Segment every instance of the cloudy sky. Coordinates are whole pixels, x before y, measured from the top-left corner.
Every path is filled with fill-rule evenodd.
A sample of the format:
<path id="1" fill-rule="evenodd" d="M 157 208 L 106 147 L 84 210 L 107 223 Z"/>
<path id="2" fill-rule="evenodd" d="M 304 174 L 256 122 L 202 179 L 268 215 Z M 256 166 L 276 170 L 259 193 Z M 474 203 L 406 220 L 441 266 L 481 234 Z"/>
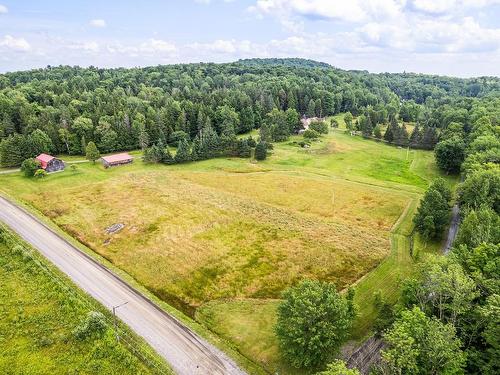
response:
<path id="1" fill-rule="evenodd" d="M 463 76 L 500 75 L 500 0 L 208 0 L 76 1 L 0 0 L 0 72 L 19 70 L 62 64 L 105 67 L 154 65 L 182 62 L 223 62 L 252 57 L 302 57 L 323 61 L 344 69 L 364 69 L 374 72 L 393 72 L 408 71 Z"/>

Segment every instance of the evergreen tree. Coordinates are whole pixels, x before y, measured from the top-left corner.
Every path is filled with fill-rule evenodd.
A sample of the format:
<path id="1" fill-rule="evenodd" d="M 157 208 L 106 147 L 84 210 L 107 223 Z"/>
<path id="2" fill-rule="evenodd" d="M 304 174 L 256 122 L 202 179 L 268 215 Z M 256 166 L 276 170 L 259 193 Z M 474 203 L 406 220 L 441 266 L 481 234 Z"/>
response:
<path id="1" fill-rule="evenodd" d="M 344 121 L 346 125 L 346 127 L 348 131 L 352 131 L 353 130 L 353 126 L 352 122 L 353 118 L 352 114 L 349 112 L 347 112 L 344 116 Z"/>
<path id="2" fill-rule="evenodd" d="M 362 135 L 367 138 L 372 136 L 373 128 L 373 127 L 370 115 L 368 115 L 362 116 L 362 120 L 363 118 L 361 125 Z"/>
<path id="3" fill-rule="evenodd" d="M 316 115 L 316 110 L 315 101 L 312 99 L 311 98 L 308 104 L 307 111 L 307 117 L 315 117 Z"/>
<path id="4" fill-rule="evenodd" d="M 422 134 L 418 125 L 418 123 L 413 130 L 410 137 L 409 142 L 409 146 L 414 149 L 421 148 L 422 140 Z"/>
<path id="5" fill-rule="evenodd" d="M 381 139 L 382 137 L 381 127 L 380 124 L 377 124 L 375 127 L 373 132 L 375 137 L 378 139 Z"/>
<path id="6" fill-rule="evenodd" d="M 437 143 L 438 137 L 435 128 L 427 126 L 424 126 L 422 137 L 421 146 L 423 149 L 430 150 L 434 149 L 434 148 Z"/>
<path id="7" fill-rule="evenodd" d="M 392 143 L 394 141 L 394 137 L 393 130 L 391 125 L 389 125 L 386 130 L 384 136 L 384 140 L 390 143 Z"/>
<path id="8" fill-rule="evenodd" d="M 149 145 L 149 136 L 144 127 L 140 130 L 139 135 L 139 145 L 142 150 L 146 149 Z"/>
<path id="9" fill-rule="evenodd" d="M 92 161 L 95 165 L 95 161 L 100 158 L 100 154 L 98 149 L 94 142 L 90 141 L 92 142 L 89 142 L 85 149 L 86 155 L 87 160 Z"/>
<path id="10" fill-rule="evenodd" d="M 175 153 L 174 161 L 177 163 L 182 163 L 190 161 L 190 149 L 189 144 L 186 139 L 182 139 L 179 143 L 176 154 Z"/>
<path id="11" fill-rule="evenodd" d="M 267 157 L 267 150 L 266 143 L 265 143 L 262 141 L 258 142 L 255 149 L 255 159 L 258 160 L 265 160 Z"/>
<path id="12" fill-rule="evenodd" d="M 238 156 L 242 158 L 249 158 L 251 155 L 251 148 L 248 143 L 246 139 L 244 139 L 238 141 Z"/>

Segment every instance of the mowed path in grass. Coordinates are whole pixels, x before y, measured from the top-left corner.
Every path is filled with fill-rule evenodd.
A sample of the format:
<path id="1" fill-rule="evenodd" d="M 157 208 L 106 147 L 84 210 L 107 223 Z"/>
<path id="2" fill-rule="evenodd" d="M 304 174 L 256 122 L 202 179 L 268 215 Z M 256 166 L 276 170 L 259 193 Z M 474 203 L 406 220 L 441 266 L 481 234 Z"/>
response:
<path id="1" fill-rule="evenodd" d="M 233 342 L 242 353 L 270 370 L 281 367 L 272 331 L 275 302 L 282 290 L 306 277 L 334 282 L 341 291 L 386 260 L 381 269 L 392 260 L 396 265 L 385 266 L 391 276 L 393 267 L 398 267 L 398 246 L 391 242 L 391 229 L 407 206 L 413 208 L 430 180 L 438 174 L 430 152 L 404 150 L 336 132 L 305 150 L 294 144 L 298 137 L 276 145 L 272 156 L 264 162 L 256 163 L 243 159 L 217 159 L 178 166 L 144 165 L 139 159 L 132 165 L 106 170 L 90 163 L 79 165 L 77 172 L 68 170 L 39 181 L 27 179 L 19 175 L 0 176 L 0 190 L 32 205 L 74 236 L 132 276 L 155 294 L 191 315 L 200 307 L 197 318 L 219 334 Z M 371 295 L 376 282 L 358 284 L 358 298 Z M 372 314 L 367 307 L 364 311 L 366 326 L 358 325 L 356 335 L 361 336 L 370 328 Z M 115 223 L 125 223 L 125 229 L 110 236 L 104 229 Z M 397 290 L 397 286 L 387 285 L 386 289 Z M 393 277 L 386 282 L 394 284 Z"/>

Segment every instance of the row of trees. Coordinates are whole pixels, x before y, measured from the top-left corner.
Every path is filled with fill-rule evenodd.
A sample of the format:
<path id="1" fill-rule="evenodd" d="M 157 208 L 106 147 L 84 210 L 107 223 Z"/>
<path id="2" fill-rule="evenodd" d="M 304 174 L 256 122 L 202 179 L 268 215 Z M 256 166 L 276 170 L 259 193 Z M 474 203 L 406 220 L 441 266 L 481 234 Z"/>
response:
<path id="1" fill-rule="evenodd" d="M 210 125 L 220 137 L 244 133 L 255 128 L 263 128 L 264 142 L 283 140 L 299 126 L 299 117 L 303 115 L 322 117 L 344 112 L 368 116 L 373 126 L 389 123 L 394 116 L 407 121 L 418 121 L 423 129 L 445 127 L 452 121 L 469 120 L 469 108 L 498 87 L 498 79 L 479 81 L 449 79 L 450 90 L 441 89 L 425 93 L 425 102 L 420 102 L 405 93 L 404 101 L 397 93 L 407 86 L 407 78 L 417 87 L 428 87 L 424 78 L 392 76 L 338 70 L 327 65 L 308 61 L 283 59 L 246 61 L 229 64 L 189 64 L 130 69 L 107 69 L 68 67 L 64 66 L 0 75 L 0 139 L 9 144 L 0 147 L 0 164 L 13 166 L 34 155 L 36 150 L 30 145 L 34 132 L 49 140 L 43 150 L 53 153 L 85 154 L 86 145 L 91 141 L 103 152 L 146 148 L 160 141 L 166 145 L 176 146 L 181 139 L 193 142 L 202 129 Z M 462 97 L 471 93 L 464 88 L 472 82 L 480 88 L 471 99 Z"/>

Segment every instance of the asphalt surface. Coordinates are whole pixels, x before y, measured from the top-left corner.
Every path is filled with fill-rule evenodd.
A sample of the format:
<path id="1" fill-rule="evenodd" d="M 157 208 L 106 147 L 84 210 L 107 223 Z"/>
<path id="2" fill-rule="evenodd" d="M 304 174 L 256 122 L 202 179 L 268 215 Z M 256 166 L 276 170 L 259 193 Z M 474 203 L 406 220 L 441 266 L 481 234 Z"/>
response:
<path id="1" fill-rule="evenodd" d="M 459 208 L 458 204 L 455 204 L 452 209 L 452 217 L 449 228 L 446 242 L 443 249 L 444 250 L 444 254 L 448 254 L 452 246 L 457 234 L 460 222 L 460 215 Z"/>
<path id="2" fill-rule="evenodd" d="M 229 357 L 200 337 L 173 317 L 161 309 L 109 270 L 62 238 L 23 209 L 0 197 L 0 220 L 16 232 L 26 241 L 41 252 L 44 256 L 76 283 L 81 288 L 109 309 L 120 304 L 128 303 L 116 310 L 116 315 L 134 331 L 145 339 L 170 365 L 177 374 L 193 375 L 198 374 L 245 374 Z"/>

